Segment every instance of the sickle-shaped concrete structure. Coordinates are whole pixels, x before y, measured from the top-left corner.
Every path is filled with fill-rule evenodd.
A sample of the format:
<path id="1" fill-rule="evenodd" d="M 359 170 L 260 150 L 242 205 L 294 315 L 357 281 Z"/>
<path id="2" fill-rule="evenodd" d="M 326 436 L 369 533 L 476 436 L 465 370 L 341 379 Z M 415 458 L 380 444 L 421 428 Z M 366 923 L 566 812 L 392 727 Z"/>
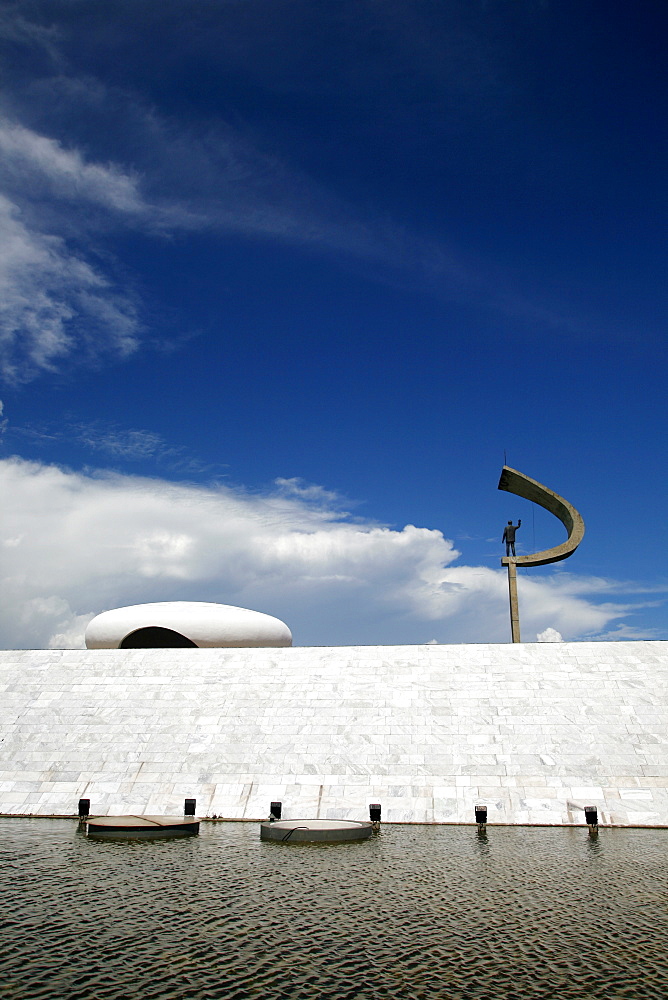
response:
<path id="1" fill-rule="evenodd" d="M 504 465 L 497 488 L 509 492 L 539 504 L 557 517 L 564 525 L 568 533 L 568 538 L 562 544 L 547 550 L 519 557 L 504 557 L 501 564 L 506 565 L 512 562 L 519 566 L 540 566 L 560 561 L 572 555 L 582 540 L 585 529 L 583 519 L 576 509 L 562 497 L 533 479 L 514 469 Z"/>
<path id="2" fill-rule="evenodd" d="M 559 518 L 566 528 L 569 537 L 562 544 L 547 550 L 519 557 L 502 557 L 501 564 L 508 566 L 508 575 L 512 642 L 521 642 L 516 575 L 517 566 L 538 566 L 560 561 L 572 555 L 584 537 L 584 523 L 582 517 L 571 504 L 558 494 L 522 473 L 504 465 L 499 481 L 498 488 L 522 497 L 539 504 Z"/>

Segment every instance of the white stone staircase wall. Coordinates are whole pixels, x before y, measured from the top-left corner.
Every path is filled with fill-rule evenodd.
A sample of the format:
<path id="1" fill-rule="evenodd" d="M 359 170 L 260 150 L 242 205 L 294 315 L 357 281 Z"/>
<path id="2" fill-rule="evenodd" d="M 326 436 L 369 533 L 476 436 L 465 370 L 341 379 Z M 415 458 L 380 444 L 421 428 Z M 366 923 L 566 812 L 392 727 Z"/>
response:
<path id="1" fill-rule="evenodd" d="M 93 814 L 180 814 L 186 797 L 197 798 L 197 815 L 241 819 L 265 818 L 272 800 L 282 800 L 284 818 L 315 817 L 368 818 L 368 803 L 381 802 L 384 822 L 473 823 L 475 803 L 487 804 L 489 823 L 534 824 L 582 824 L 584 805 L 597 805 L 601 824 L 668 825 L 668 641 L 493 645 L 235 649 L 0 651 L 0 813 L 72 816 L 81 797 L 89 798 Z"/>

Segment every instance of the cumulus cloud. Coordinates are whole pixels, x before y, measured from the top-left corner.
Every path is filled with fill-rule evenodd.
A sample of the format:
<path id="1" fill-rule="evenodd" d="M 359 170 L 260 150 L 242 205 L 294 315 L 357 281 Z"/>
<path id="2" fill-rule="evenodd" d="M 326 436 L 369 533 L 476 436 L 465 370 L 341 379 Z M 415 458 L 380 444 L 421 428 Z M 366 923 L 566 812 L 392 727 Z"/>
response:
<path id="1" fill-rule="evenodd" d="M 553 628 L 549 627 L 543 631 L 538 633 L 536 637 L 538 642 L 563 642 L 563 638 L 560 632 Z"/>
<path id="2" fill-rule="evenodd" d="M 326 644 L 424 642 L 426 633 L 439 642 L 508 641 L 507 583 L 503 571 L 454 564 L 461 555 L 439 530 L 407 525 L 399 530 L 351 519 L 333 508 L 326 490 L 320 497 L 299 480 L 296 492 L 280 488 L 263 496 L 224 486 L 205 487 L 108 473 L 86 474 L 16 459 L 0 461 L 0 483 L 5 501 L 0 542 L 3 553 L 0 641 L 8 648 L 80 645 L 87 620 L 102 610 L 127 604 L 176 599 L 219 601 L 268 612 L 286 620 L 299 644 Z M 578 594 L 582 581 L 524 577 L 520 582 L 523 627 L 534 634 L 551 620 L 569 638 L 604 628 L 625 610 L 624 606 L 598 605 Z"/>

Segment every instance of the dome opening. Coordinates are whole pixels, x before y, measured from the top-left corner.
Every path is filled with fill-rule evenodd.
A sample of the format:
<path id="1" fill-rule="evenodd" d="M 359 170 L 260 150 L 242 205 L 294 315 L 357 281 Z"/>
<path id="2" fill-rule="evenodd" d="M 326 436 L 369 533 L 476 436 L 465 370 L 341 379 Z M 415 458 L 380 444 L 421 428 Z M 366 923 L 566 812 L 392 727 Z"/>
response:
<path id="1" fill-rule="evenodd" d="M 129 633 L 122 641 L 119 648 L 197 648 L 196 643 L 180 633 L 167 628 L 154 626 L 140 628 Z"/>

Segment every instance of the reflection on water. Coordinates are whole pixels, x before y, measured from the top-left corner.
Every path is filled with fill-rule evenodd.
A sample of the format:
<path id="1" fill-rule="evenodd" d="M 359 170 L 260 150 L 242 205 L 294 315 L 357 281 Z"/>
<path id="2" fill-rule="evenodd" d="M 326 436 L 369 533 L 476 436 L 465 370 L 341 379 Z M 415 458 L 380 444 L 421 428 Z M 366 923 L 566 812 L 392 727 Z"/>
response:
<path id="1" fill-rule="evenodd" d="M 334 845 L 284 845 L 260 841 L 258 825 L 204 823 L 199 838 L 146 842 L 88 841 L 70 821 L 0 819 L 1 930 L 0 935 L 0 998 L 117 998 L 227 998 L 367 1000 L 426 998 L 481 1000 L 541 998 L 662 998 L 668 996 L 668 879 L 665 862 L 668 832 L 647 830 L 604 830 L 592 840 L 584 829 L 491 828 L 481 837 L 473 827 L 386 827 L 371 841 Z"/>

